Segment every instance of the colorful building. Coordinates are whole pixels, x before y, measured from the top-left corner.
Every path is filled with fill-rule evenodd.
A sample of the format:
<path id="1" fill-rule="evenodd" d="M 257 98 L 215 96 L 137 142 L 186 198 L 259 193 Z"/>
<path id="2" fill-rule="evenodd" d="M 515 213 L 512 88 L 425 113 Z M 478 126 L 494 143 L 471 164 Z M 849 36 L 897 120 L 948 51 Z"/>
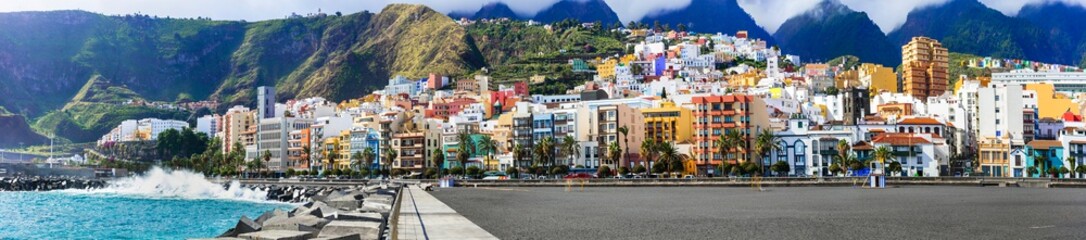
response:
<path id="1" fill-rule="evenodd" d="M 939 41 L 926 37 L 913 37 L 911 41 L 902 47 L 902 68 L 903 82 L 902 91 L 924 101 L 930 96 L 938 96 L 947 90 L 948 80 L 949 75 L 948 68 L 948 49 L 943 47 Z"/>
<path id="2" fill-rule="evenodd" d="M 646 140 L 652 139 L 658 142 L 690 142 L 693 134 L 693 115 L 691 110 L 683 107 L 676 106 L 674 102 L 666 101 L 661 103 L 660 107 L 644 109 L 640 110 L 644 116 Z"/>
<path id="3" fill-rule="evenodd" d="M 760 130 L 768 128 L 769 120 L 766 106 L 763 100 L 752 95 L 738 94 L 720 96 L 714 95 L 693 98 L 692 103 L 696 106 L 693 112 L 694 122 L 693 126 L 694 130 L 693 140 L 695 144 L 692 151 L 693 157 L 700 169 L 705 168 L 712 168 L 719 165 L 725 160 L 733 164 L 749 161 L 748 151 L 751 147 L 751 141 Z M 718 151 L 716 140 L 722 135 L 736 130 L 747 138 L 742 147 L 729 151 L 728 157 Z"/>

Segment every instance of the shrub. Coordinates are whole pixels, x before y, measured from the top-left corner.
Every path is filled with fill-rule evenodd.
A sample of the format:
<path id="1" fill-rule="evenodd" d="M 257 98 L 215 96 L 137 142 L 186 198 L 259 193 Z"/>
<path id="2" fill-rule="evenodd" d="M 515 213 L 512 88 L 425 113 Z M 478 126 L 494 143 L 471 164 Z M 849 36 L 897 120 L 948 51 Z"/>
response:
<path id="1" fill-rule="evenodd" d="M 515 176 L 519 175 L 519 170 L 515 167 L 510 167 L 506 169 L 506 174 L 509 176 Z"/>
<path id="2" fill-rule="evenodd" d="M 449 170 L 451 175 L 462 175 L 464 172 L 464 168 L 463 168 L 460 166 L 454 166 Z"/>
<path id="3" fill-rule="evenodd" d="M 432 169 L 427 169 L 424 173 L 424 178 L 436 178 L 437 176 L 437 171 L 438 170 L 430 168 Z"/>
<path id="4" fill-rule="evenodd" d="M 633 172 L 637 174 L 641 174 L 646 172 L 647 170 L 644 165 L 638 165 L 634 167 Z"/>
<path id="5" fill-rule="evenodd" d="M 628 175 L 630 173 L 630 169 L 628 167 L 624 166 L 623 166 L 618 169 L 618 174 L 622 176 Z"/>
<path id="6" fill-rule="evenodd" d="M 611 177 L 611 169 L 606 165 L 602 165 L 604 166 L 600 166 L 597 171 L 597 177 L 602 178 L 606 178 Z"/>
<path id="7" fill-rule="evenodd" d="M 568 174 L 568 167 L 563 165 L 561 166 L 556 166 L 552 168 L 550 173 L 553 175 L 564 175 Z"/>
<path id="8" fill-rule="evenodd" d="M 369 169 L 362 168 L 364 169 L 361 169 L 355 174 L 361 177 L 364 176 L 368 176 L 372 173 L 371 172 Z"/>
<path id="9" fill-rule="evenodd" d="M 480 173 L 481 173 L 481 169 L 479 167 L 475 166 L 469 166 L 468 168 L 467 166 L 466 173 L 467 175 L 473 178 L 477 178 Z"/>
<path id="10" fill-rule="evenodd" d="M 394 169 L 391 171 L 391 175 L 394 176 L 400 176 L 406 174 L 406 171 L 401 169 Z"/>
<path id="11" fill-rule="evenodd" d="M 285 173 L 287 177 L 291 177 L 295 175 L 296 173 L 296 171 L 292 168 L 288 168 Z"/>

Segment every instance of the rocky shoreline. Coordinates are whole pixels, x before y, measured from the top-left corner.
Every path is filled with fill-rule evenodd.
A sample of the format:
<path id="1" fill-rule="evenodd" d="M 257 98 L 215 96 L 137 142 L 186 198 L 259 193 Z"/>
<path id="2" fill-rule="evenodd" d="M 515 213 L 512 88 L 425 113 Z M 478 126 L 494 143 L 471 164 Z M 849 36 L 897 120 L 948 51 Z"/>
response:
<path id="1" fill-rule="evenodd" d="M 243 216 L 234 227 L 213 239 L 262 239 L 276 240 L 299 239 L 390 239 L 391 227 L 396 203 L 403 185 L 398 183 L 372 183 L 355 186 L 319 187 L 262 185 L 249 187 L 266 191 L 270 200 L 299 203 L 305 203 L 288 212 L 278 209 L 266 212 L 254 219 Z"/>
<path id="2" fill-rule="evenodd" d="M 72 178 L 66 177 L 38 177 L 6 177 L 0 178 L 0 191 L 45 191 L 69 189 L 89 189 L 102 188 L 108 185 L 108 181 L 101 179 Z"/>

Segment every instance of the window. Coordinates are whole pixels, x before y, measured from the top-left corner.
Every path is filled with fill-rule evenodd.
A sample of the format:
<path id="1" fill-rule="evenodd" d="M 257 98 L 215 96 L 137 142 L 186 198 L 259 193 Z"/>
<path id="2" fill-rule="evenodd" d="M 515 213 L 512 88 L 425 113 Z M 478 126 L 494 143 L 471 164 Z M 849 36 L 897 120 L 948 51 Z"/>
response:
<path id="1" fill-rule="evenodd" d="M 916 159 L 916 164 L 918 165 L 922 165 L 923 163 L 922 164 L 923 157 L 921 156 L 917 156 Z"/>

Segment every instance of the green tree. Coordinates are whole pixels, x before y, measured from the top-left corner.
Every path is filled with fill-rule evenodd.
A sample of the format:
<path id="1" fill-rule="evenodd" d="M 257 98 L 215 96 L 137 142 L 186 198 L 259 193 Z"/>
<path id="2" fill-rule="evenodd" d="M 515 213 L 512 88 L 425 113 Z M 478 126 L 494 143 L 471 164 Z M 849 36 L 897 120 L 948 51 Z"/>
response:
<path id="1" fill-rule="evenodd" d="M 1077 167 L 1076 157 L 1070 156 L 1066 158 L 1067 163 L 1068 162 L 1070 172 L 1071 171 L 1075 171 L 1075 170 Z M 1069 178 L 1077 178 L 1073 172 L 1070 176 L 1069 174 Z"/>
<path id="2" fill-rule="evenodd" d="M 637 165 L 643 168 L 646 165 L 652 166 L 651 165 L 657 153 L 658 145 L 655 139 L 650 138 L 643 141 L 639 149 L 639 153 L 641 157 L 645 160 L 644 163 Z M 645 172 L 636 172 L 636 166 L 634 172 L 639 174 Z"/>
<path id="3" fill-rule="evenodd" d="M 1047 172 L 1052 178 L 1056 178 L 1058 173 L 1059 173 L 1059 169 L 1053 166 L 1048 168 Z"/>
<path id="4" fill-rule="evenodd" d="M 431 159 L 430 160 L 432 165 L 435 166 L 439 170 L 435 171 L 438 178 L 440 178 L 441 173 L 445 159 L 444 152 L 440 149 L 434 149 L 434 150 L 431 155 Z"/>
<path id="5" fill-rule="evenodd" d="M 902 167 L 900 162 L 894 161 L 893 160 L 888 166 L 886 170 L 888 172 L 895 173 L 895 175 L 900 175 L 900 174 L 902 171 Z"/>
<path id="6" fill-rule="evenodd" d="M 626 126 L 620 126 L 617 130 L 624 140 L 624 148 L 619 150 L 628 150 L 629 146 L 629 141 L 628 137 L 629 133 L 629 128 Z M 622 165 L 622 161 L 626 160 L 626 151 L 622 151 L 622 156 L 619 162 L 619 167 L 623 166 Z"/>
<path id="7" fill-rule="evenodd" d="M 765 164 L 764 159 L 768 159 L 768 154 L 772 152 L 780 149 L 780 146 L 776 144 L 779 139 L 771 130 L 767 129 L 763 129 L 756 138 L 754 145 L 754 150 L 755 154 L 758 158 L 759 172 L 766 167 L 763 165 Z"/>
<path id="8" fill-rule="evenodd" d="M 1079 174 L 1080 175 L 1086 174 L 1086 165 L 1079 165 L 1075 168 L 1075 172 Z"/>
<path id="9" fill-rule="evenodd" d="M 397 151 L 391 148 L 387 148 L 385 152 L 386 157 L 383 159 L 383 169 L 381 169 L 381 174 L 387 175 L 391 170 L 392 165 L 395 161 L 399 154 Z"/>
<path id="10" fill-rule="evenodd" d="M 512 167 L 515 168 L 520 168 L 520 162 L 522 162 L 523 158 L 528 154 L 524 147 L 520 144 L 516 144 L 513 150 L 513 158 L 514 162 Z M 514 174 L 516 174 L 515 178 L 520 178 L 519 173 L 521 172 L 519 171 L 514 171 Z"/>
<path id="11" fill-rule="evenodd" d="M 537 158 L 537 162 L 544 166 L 554 166 L 554 158 L 555 142 L 553 137 L 548 136 L 543 138 L 536 144 L 533 152 Z"/>
<path id="12" fill-rule="evenodd" d="M 597 170 L 597 177 L 602 178 L 608 178 L 612 176 L 611 168 L 606 165 L 601 165 Z"/>
<path id="13" fill-rule="evenodd" d="M 363 160 L 363 155 L 361 151 L 357 151 L 353 153 L 352 152 L 350 159 L 350 166 L 354 169 L 360 169 L 364 165 Z"/>
<path id="14" fill-rule="evenodd" d="M 365 166 L 366 167 L 362 169 L 366 169 L 370 170 L 365 172 L 368 173 L 372 172 L 372 168 L 373 164 L 377 157 L 377 154 L 375 150 L 371 147 L 366 147 L 363 151 L 361 156 L 364 162 Z"/>
<path id="15" fill-rule="evenodd" d="M 1038 170 L 1036 166 L 1031 166 L 1027 168 L 1027 177 L 1032 177 L 1038 174 Z"/>
<path id="16" fill-rule="evenodd" d="M 606 157 L 609 163 L 614 164 L 616 168 L 620 166 L 619 161 L 621 161 L 621 148 L 618 143 L 619 142 L 612 142 L 609 146 L 606 153 Z"/>
<path id="17" fill-rule="evenodd" d="M 572 164 L 576 158 L 576 156 L 580 154 L 580 145 L 576 139 L 572 135 L 568 135 L 563 138 L 562 145 L 561 143 L 563 151 L 569 158 L 566 164 L 567 166 Z"/>
<path id="18" fill-rule="evenodd" d="M 682 166 L 683 157 L 673 145 L 669 142 L 663 142 L 660 146 L 659 150 L 660 160 L 658 161 L 665 163 L 669 174 L 674 174 L 676 170 L 681 170 Z M 676 169 L 676 163 L 678 163 L 677 165 L 679 169 Z"/>
<path id="19" fill-rule="evenodd" d="M 644 174 L 647 170 L 645 166 L 641 164 L 637 165 L 636 165 L 632 171 L 636 174 Z"/>
<path id="20" fill-rule="evenodd" d="M 1071 172 L 1070 171 L 1066 166 L 1061 166 L 1058 170 L 1058 171 L 1062 178 L 1062 176 L 1067 174 Z"/>
<path id="21" fill-rule="evenodd" d="M 483 135 L 479 143 L 479 149 L 484 152 L 485 152 L 487 157 L 492 157 L 497 150 L 497 142 L 492 139 L 489 135 Z M 486 170 L 490 171 L 490 165 L 486 162 Z"/>
<path id="22" fill-rule="evenodd" d="M 778 161 L 772 165 L 770 166 L 771 171 L 775 172 L 779 176 L 785 176 L 791 171 L 790 166 L 787 162 L 783 161 Z"/>
<path id="23" fill-rule="evenodd" d="M 463 175 L 464 173 L 464 168 L 460 166 L 453 166 L 452 168 L 451 166 L 449 173 L 453 175 Z"/>
<path id="24" fill-rule="evenodd" d="M 481 173 L 481 169 L 477 166 L 470 166 L 466 168 L 466 175 L 470 177 L 471 178 L 478 178 L 478 174 L 479 176 Z"/>

